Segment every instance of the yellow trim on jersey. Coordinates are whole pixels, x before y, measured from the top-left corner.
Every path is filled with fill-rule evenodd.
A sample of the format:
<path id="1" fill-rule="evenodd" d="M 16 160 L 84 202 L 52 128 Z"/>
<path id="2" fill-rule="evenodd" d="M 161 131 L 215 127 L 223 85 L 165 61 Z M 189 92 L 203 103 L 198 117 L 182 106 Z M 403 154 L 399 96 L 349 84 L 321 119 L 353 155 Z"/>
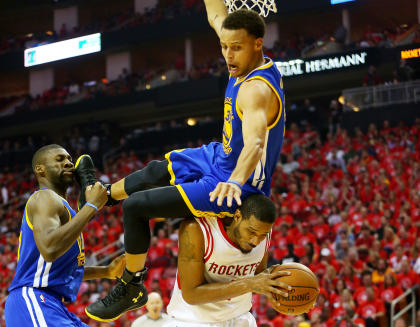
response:
<path id="1" fill-rule="evenodd" d="M 28 206 L 29 198 L 28 201 L 25 206 L 25 217 L 28 227 L 32 230 L 33 230 L 33 226 L 29 219 L 29 218 L 27 210 L 27 204 Z"/>
<path id="2" fill-rule="evenodd" d="M 244 81 L 250 74 L 257 70 L 265 69 L 271 67 L 273 64 L 273 62 L 270 58 L 270 61 L 268 63 L 261 66 L 253 70 L 248 74 L 244 77 L 240 79 L 237 79 L 237 80 L 234 85 L 235 86 L 240 83 Z"/>
<path id="3" fill-rule="evenodd" d="M 175 174 L 173 171 L 172 165 L 172 161 L 170 159 L 170 154 L 175 151 L 178 152 L 185 150 L 186 149 L 182 149 L 180 150 L 175 150 L 165 154 L 165 157 L 168 161 L 168 171 L 171 177 L 170 181 L 170 185 L 172 185 L 176 187 L 180 193 L 184 201 L 191 212 L 194 216 L 199 217 L 216 217 L 220 218 L 229 217 L 233 217 L 234 215 L 228 212 L 221 212 L 218 214 L 214 212 L 208 211 L 202 211 L 195 209 L 188 198 L 188 197 L 183 189 L 181 185 L 175 185 Z"/>
<path id="4" fill-rule="evenodd" d="M 168 161 L 168 171 L 170 175 L 171 179 L 170 180 L 170 185 L 175 185 L 175 174 L 174 174 L 172 166 L 172 162 L 170 158 L 170 154 L 173 152 L 181 152 L 186 149 L 180 149 L 178 150 L 174 150 L 165 154 L 165 159 L 169 160 Z"/>
<path id="5" fill-rule="evenodd" d="M 217 214 L 217 213 L 210 211 L 203 211 L 195 209 L 189 199 L 182 187 L 181 185 L 175 185 L 176 189 L 177 188 L 181 195 L 184 201 L 191 212 L 194 216 L 199 218 L 202 217 L 215 217 L 220 218 L 229 217 L 233 217 L 234 215 L 228 212 L 221 212 Z M 209 198 L 208 201 L 210 201 Z"/>
<path id="6" fill-rule="evenodd" d="M 17 254 L 17 261 L 19 261 L 20 252 L 21 244 L 22 231 L 20 231 L 18 242 L 19 244 Z"/>
<path id="7" fill-rule="evenodd" d="M 259 76 L 250 77 L 247 81 L 258 79 L 259 79 L 265 82 L 271 89 L 276 95 L 279 101 L 280 107 L 279 112 L 274 122 L 266 128 L 269 130 L 275 127 L 278 122 L 279 121 L 282 114 L 283 108 L 283 103 L 280 96 L 277 91 L 268 80 L 263 77 Z M 243 115 L 237 103 L 238 95 L 236 98 L 235 105 L 235 109 L 240 119 L 243 120 Z"/>
<path id="8" fill-rule="evenodd" d="M 70 211 L 67 207 L 66 205 L 65 207 L 69 215 L 69 223 L 71 220 L 71 215 Z"/>
<path id="9" fill-rule="evenodd" d="M 37 190 L 32 194 L 31 195 L 28 199 L 25 205 L 25 217 L 28 227 L 32 230 L 33 230 L 33 226 L 29 219 L 28 213 L 27 206 L 30 200 L 34 194 L 40 191 L 43 191 L 43 189 L 39 189 L 41 190 Z"/>

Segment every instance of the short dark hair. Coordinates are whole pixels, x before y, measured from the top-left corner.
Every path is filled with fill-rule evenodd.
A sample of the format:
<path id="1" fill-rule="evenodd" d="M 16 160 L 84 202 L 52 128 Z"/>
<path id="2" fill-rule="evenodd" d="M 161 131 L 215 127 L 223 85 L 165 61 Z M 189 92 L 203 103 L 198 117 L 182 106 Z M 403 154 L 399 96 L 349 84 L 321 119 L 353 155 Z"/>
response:
<path id="1" fill-rule="evenodd" d="M 242 205 L 239 209 L 241 213 L 243 219 L 249 219 L 253 215 L 257 219 L 263 222 L 270 223 L 274 223 L 276 216 L 276 209 L 274 204 L 267 196 L 260 194 L 249 195 L 243 202 Z"/>
<path id="2" fill-rule="evenodd" d="M 261 16 L 257 15 L 259 14 L 252 10 L 241 9 L 236 11 L 229 14 L 225 19 L 222 26 L 224 28 L 232 30 L 245 29 L 248 33 L 256 38 L 263 38 L 265 34 L 265 23 Z"/>
<path id="3" fill-rule="evenodd" d="M 53 149 L 59 148 L 63 148 L 62 146 L 55 144 L 51 144 L 42 147 L 36 151 L 32 158 L 32 168 L 35 173 L 35 166 L 39 164 L 43 161 L 44 154 L 50 150 Z"/>

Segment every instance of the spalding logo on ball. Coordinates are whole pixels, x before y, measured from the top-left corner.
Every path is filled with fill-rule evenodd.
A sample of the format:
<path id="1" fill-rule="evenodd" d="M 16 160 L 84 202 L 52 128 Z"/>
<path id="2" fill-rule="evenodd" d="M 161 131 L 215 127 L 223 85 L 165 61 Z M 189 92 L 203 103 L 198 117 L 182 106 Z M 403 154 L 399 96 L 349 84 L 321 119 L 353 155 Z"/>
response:
<path id="1" fill-rule="evenodd" d="M 273 269 L 273 272 L 286 270 L 290 272 L 291 276 L 282 276 L 280 280 L 293 288 L 288 292 L 289 296 L 287 298 L 274 294 L 273 295 L 276 300 L 280 305 L 280 312 L 287 315 L 299 315 L 308 312 L 314 305 L 320 292 L 318 279 L 312 271 L 307 267 L 298 263 L 289 263 L 277 266 Z"/>

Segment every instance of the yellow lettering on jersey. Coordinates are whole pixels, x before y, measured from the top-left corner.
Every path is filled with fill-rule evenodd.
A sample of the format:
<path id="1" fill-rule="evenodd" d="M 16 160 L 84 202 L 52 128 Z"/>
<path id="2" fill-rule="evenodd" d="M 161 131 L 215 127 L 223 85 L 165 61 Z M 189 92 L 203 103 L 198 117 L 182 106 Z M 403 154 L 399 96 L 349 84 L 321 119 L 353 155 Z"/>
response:
<path id="1" fill-rule="evenodd" d="M 78 253 L 80 254 L 77 256 L 78 263 L 78 266 L 83 266 L 85 263 L 85 253 L 83 252 L 82 253 Z"/>
<path id="2" fill-rule="evenodd" d="M 232 98 L 228 97 L 225 98 L 224 107 L 224 117 L 223 138 L 223 149 L 225 154 L 229 154 L 232 150 L 230 144 L 232 137 L 233 133 L 232 124 L 233 117 L 232 106 Z"/>
<path id="3" fill-rule="evenodd" d="M 78 266 L 81 266 L 85 264 L 85 256 L 84 245 L 83 234 L 80 234 L 80 236 L 77 240 L 78 245 L 79 249 L 79 253 L 77 257 L 78 262 Z"/>

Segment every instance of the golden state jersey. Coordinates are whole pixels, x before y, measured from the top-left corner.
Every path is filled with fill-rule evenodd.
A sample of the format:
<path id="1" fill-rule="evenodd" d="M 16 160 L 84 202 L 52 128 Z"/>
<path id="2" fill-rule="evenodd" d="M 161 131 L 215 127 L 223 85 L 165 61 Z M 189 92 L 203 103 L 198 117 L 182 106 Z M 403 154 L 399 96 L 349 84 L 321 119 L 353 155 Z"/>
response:
<path id="1" fill-rule="evenodd" d="M 243 191 L 254 193 L 256 189 L 268 196 L 270 195 L 270 189 L 271 179 L 278 161 L 282 146 L 285 127 L 284 92 L 281 74 L 272 60 L 266 57 L 265 64 L 255 69 L 242 79 L 238 79 L 231 76 L 225 93 L 224 112 L 223 141 L 216 157 L 216 164 L 225 171 L 233 171 L 237 163 L 238 158 L 244 146 L 242 130 L 242 114 L 237 105 L 237 98 L 238 92 L 242 84 L 246 81 L 258 79 L 266 83 L 278 98 L 279 106 L 278 114 L 275 120 L 267 129 L 265 143 L 262 157 L 254 171 L 247 182 L 243 187 Z"/>
<path id="2" fill-rule="evenodd" d="M 204 218 L 195 218 L 199 224 L 203 234 L 205 251 L 203 259 L 205 265 L 204 270 L 204 278 L 207 283 L 226 282 L 253 276 L 260 263 L 270 247 L 271 233 L 260 243 L 248 253 L 243 253 L 228 236 L 221 219 L 213 217 L 208 217 Z M 212 323 L 226 321 L 240 316 L 246 313 L 251 309 L 252 303 L 252 293 L 250 292 L 230 299 L 209 303 L 197 305 L 191 305 L 184 301 L 181 290 L 178 275 L 176 284 L 175 282 L 173 293 L 167 311 L 170 316 L 177 320 L 189 322 Z"/>
<path id="3" fill-rule="evenodd" d="M 9 288 L 9 292 L 21 287 L 29 287 L 47 290 L 63 298 L 68 302 L 72 302 L 75 300 L 83 278 L 85 257 L 83 235 L 81 234 L 77 240 L 68 251 L 53 262 L 47 262 L 40 253 L 35 242 L 33 232 L 33 227 L 27 213 L 27 202 L 25 208 L 20 232 L 18 254 L 18 259 L 16 272 L 12 282 Z M 77 214 L 63 197 L 62 201 L 68 212 L 69 221 Z M 40 189 L 31 195 L 42 190 Z"/>

